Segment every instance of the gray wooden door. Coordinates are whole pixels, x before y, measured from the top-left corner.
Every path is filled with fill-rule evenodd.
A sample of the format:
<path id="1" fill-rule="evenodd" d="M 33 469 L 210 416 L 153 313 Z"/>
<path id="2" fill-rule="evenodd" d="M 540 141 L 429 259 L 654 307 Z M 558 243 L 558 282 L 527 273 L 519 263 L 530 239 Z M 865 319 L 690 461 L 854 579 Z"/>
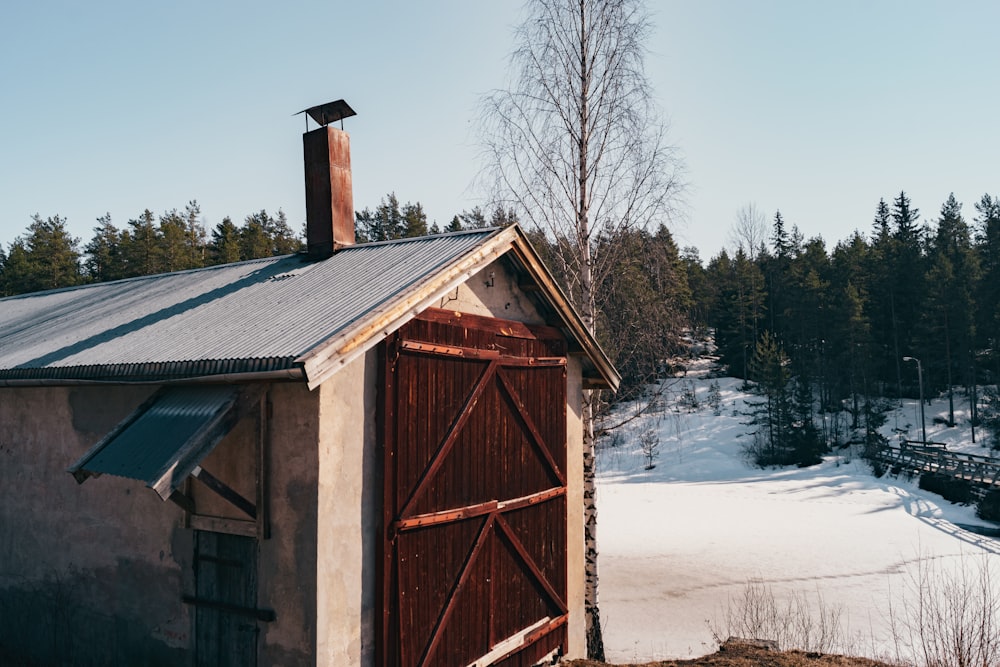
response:
<path id="1" fill-rule="evenodd" d="M 257 543 L 255 538 L 196 530 L 194 566 L 198 602 L 196 608 L 196 663 L 198 667 L 254 667 L 257 663 L 257 645 L 258 625 L 254 614 L 257 598 Z"/>

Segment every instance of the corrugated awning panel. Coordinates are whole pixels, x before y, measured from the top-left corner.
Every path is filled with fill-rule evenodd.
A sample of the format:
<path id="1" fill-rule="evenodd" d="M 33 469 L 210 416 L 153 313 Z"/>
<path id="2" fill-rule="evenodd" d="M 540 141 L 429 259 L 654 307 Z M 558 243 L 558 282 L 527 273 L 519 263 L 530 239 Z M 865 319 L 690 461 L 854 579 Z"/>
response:
<path id="1" fill-rule="evenodd" d="M 181 386 L 162 389 L 127 418 L 68 469 L 80 483 L 92 475 L 107 474 L 143 481 L 166 500 L 193 470 L 234 426 L 237 420 L 237 404 L 240 388 L 236 386 Z"/>

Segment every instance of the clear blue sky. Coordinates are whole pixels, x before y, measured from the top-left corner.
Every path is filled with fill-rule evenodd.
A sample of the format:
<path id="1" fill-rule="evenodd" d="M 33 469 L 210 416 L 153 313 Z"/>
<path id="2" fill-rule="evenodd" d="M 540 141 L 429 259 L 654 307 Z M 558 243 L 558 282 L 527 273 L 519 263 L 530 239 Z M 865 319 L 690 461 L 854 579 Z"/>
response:
<path id="1" fill-rule="evenodd" d="M 11 0 L 0 4 L 0 240 L 5 246 L 29 224 L 31 214 L 66 216 L 72 233 L 87 241 L 97 217 L 109 211 L 118 227 L 148 208 L 158 214 L 197 198 L 209 229 L 227 214 L 239 222 L 254 209 L 284 210 L 296 229 L 304 218 L 301 142 L 304 120 L 291 114 L 311 105 L 344 97 L 360 114 L 344 123 L 351 136 L 356 208 L 373 207 L 391 190 L 403 201 L 419 201 L 439 224 L 481 201 L 470 185 L 480 165 L 475 141 L 476 105 L 480 95 L 502 85 L 521 4 L 512 0 L 395 2 L 175 2 Z M 926 221 L 933 220 L 950 191 L 963 203 L 967 221 L 982 193 L 1000 194 L 1000 3 L 854 0 L 650 1 L 656 26 L 646 67 L 663 110 L 671 121 L 670 138 L 684 156 L 690 185 L 684 214 L 671 224 L 680 245 L 696 245 L 706 260 L 726 244 L 737 210 L 752 202 L 771 219 L 777 208 L 808 237 L 822 235 L 830 247 L 856 229 L 868 232 L 878 199 L 906 190 Z"/>

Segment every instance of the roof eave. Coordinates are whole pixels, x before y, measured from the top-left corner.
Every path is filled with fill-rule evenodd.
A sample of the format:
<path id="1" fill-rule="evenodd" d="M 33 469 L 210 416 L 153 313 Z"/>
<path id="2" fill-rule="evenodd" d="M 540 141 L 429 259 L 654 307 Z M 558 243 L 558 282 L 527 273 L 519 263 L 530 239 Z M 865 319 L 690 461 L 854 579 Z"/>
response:
<path id="1" fill-rule="evenodd" d="M 0 371 L 0 387 L 86 386 L 119 385 L 222 384 L 234 384 L 238 383 L 304 381 L 305 377 L 303 370 L 296 366 L 270 370 L 205 373 L 203 369 L 193 368 L 188 372 L 166 374 L 158 373 L 116 374 L 108 370 L 115 366 L 95 366 L 87 368 L 87 372 L 81 373 L 77 367 L 28 369 L 35 372 L 21 373 L 14 377 L 7 377 Z"/>

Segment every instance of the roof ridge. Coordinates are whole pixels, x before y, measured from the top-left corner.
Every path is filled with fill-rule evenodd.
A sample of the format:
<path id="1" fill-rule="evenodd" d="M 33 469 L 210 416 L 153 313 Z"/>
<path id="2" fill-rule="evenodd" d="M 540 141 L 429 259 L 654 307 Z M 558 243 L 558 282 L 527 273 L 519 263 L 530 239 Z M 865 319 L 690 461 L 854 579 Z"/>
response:
<path id="1" fill-rule="evenodd" d="M 470 235 L 479 235 L 488 236 L 503 230 L 505 227 L 487 227 L 473 229 L 439 233 L 440 234 L 429 234 L 421 236 L 409 237 L 359 243 L 352 245 L 343 246 L 337 250 L 338 253 L 351 250 L 389 245 L 424 241 L 437 239 Z"/>

